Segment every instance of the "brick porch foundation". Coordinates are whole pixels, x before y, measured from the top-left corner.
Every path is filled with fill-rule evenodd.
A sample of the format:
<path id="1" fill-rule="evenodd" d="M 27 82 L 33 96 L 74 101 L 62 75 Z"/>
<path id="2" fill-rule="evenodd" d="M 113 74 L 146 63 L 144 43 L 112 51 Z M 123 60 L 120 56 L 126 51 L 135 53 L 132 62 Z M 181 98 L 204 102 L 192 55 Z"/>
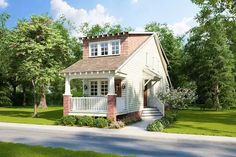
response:
<path id="1" fill-rule="evenodd" d="M 124 118 L 127 118 L 128 117 L 136 120 L 137 121 L 141 120 L 142 112 L 143 111 L 139 111 L 135 112 L 129 113 L 122 115 L 118 116 L 117 118 L 121 120 Z"/>
<path id="2" fill-rule="evenodd" d="M 63 115 L 65 116 L 69 114 L 70 110 L 71 98 L 73 97 L 70 95 L 63 95 Z"/>
<path id="3" fill-rule="evenodd" d="M 107 109 L 107 118 L 113 121 L 116 121 L 116 111 L 117 113 L 116 108 L 116 95 L 108 95 L 107 106 L 108 104 Z"/>

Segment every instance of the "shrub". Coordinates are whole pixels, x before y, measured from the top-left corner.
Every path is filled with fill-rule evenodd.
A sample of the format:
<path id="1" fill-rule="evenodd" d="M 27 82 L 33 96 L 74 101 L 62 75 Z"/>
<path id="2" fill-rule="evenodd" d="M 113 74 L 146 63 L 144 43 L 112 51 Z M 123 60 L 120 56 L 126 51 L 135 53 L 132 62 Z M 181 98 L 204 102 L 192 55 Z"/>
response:
<path id="1" fill-rule="evenodd" d="M 177 119 L 177 115 L 175 114 L 168 115 L 168 114 L 164 116 L 167 120 L 171 123 L 175 122 Z"/>
<path id="2" fill-rule="evenodd" d="M 124 127 L 125 126 L 124 122 L 120 121 L 114 121 L 110 123 L 109 128 L 114 129 L 119 129 Z"/>
<path id="3" fill-rule="evenodd" d="M 165 129 L 167 127 L 170 125 L 170 121 L 166 118 L 164 117 L 160 119 L 160 121 Z"/>
<path id="4" fill-rule="evenodd" d="M 59 125 L 67 125 L 72 126 L 76 124 L 77 123 L 77 119 L 76 116 L 70 116 L 72 115 L 68 116 L 65 116 L 56 121 L 56 124 Z"/>
<path id="5" fill-rule="evenodd" d="M 82 117 L 78 117 L 78 122 L 76 123 L 80 126 L 88 126 L 93 127 L 94 125 L 94 118 L 89 116 L 80 116 Z"/>
<path id="6" fill-rule="evenodd" d="M 147 130 L 150 131 L 154 131 L 159 132 L 163 131 L 164 128 L 161 122 L 159 121 L 161 120 L 157 120 L 147 126 Z"/>
<path id="7" fill-rule="evenodd" d="M 177 112 L 179 110 L 184 109 L 189 107 L 187 106 L 194 102 L 197 98 L 195 91 L 188 89 L 176 88 L 178 89 L 173 89 L 169 92 L 164 94 L 161 94 L 160 92 L 159 97 L 165 104 L 169 105 L 170 108 Z"/>
<path id="8" fill-rule="evenodd" d="M 94 127 L 103 128 L 108 127 L 108 120 L 104 118 L 98 118 L 94 120 Z"/>
<path id="9" fill-rule="evenodd" d="M 162 131 L 164 128 L 169 127 L 172 123 L 176 121 L 176 114 L 172 114 L 170 115 L 166 115 L 160 119 L 159 120 L 155 120 L 155 121 L 148 125 L 146 129 L 149 131 L 155 131 L 159 132 L 157 131 Z"/>

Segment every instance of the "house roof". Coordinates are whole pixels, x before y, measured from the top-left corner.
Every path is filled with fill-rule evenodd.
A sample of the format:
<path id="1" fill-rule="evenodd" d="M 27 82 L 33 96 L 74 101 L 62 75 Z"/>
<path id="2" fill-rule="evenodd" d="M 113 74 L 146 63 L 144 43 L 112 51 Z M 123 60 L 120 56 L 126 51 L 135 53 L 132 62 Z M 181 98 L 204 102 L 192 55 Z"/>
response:
<path id="1" fill-rule="evenodd" d="M 118 32 L 120 33 L 109 34 L 105 34 L 94 36 L 90 36 L 82 37 L 79 39 L 83 40 L 88 39 L 93 39 L 106 37 L 113 36 L 128 35 L 151 35 L 155 33 L 153 32 Z"/>
<path id="2" fill-rule="evenodd" d="M 80 60 L 67 68 L 66 69 L 61 72 L 63 73 L 69 73 L 82 72 L 86 72 L 103 71 L 115 70 L 130 56 L 108 56 L 104 57 L 105 56 L 101 57 L 93 57 L 81 60 Z"/>

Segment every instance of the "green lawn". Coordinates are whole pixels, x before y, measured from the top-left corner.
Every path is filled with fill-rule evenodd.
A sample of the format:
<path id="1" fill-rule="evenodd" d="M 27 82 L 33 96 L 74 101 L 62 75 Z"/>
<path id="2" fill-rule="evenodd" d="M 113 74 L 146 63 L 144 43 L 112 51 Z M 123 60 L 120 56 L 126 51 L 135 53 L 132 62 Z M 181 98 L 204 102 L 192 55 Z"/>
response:
<path id="1" fill-rule="evenodd" d="M 119 155 L 107 154 L 99 153 L 91 151 L 74 151 L 61 148 L 44 147 L 38 146 L 32 146 L 20 144 L 16 144 L 10 143 L 0 142 L 0 146 L 1 150 L 0 153 L 0 157 L 55 157 L 53 156 L 60 157 L 120 157 Z"/>
<path id="2" fill-rule="evenodd" d="M 178 113 L 177 122 L 168 128 L 165 129 L 164 132 L 171 133 L 195 134 L 206 135 L 228 136 L 236 136 L 236 110 L 222 111 L 201 111 L 198 109 L 190 109 L 186 110 L 183 110 Z"/>
<path id="3" fill-rule="evenodd" d="M 39 109 L 39 117 L 37 118 L 32 118 L 33 112 L 33 107 L 0 107 L 0 122 L 10 122 L 19 123 L 38 124 L 44 124 L 48 125 L 55 124 L 55 121 L 63 116 L 63 107 L 61 106 L 49 106 L 48 109 Z"/>

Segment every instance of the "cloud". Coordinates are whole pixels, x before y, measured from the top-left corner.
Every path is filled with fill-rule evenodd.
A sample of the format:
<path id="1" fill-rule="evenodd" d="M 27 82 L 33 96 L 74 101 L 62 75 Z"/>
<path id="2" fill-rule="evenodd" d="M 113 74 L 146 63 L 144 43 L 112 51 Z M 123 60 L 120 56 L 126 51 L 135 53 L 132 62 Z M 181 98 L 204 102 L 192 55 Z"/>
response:
<path id="1" fill-rule="evenodd" d="M 102 25 L 106 23 L 110 23 L 113 24 L 117 22 L 117 19 L 113 16 L 110 15 L 105 8 L 101 4 L 97 4 L 96 7 L 90 10 L 86 10 L 82 8 L 76 8 L 72 6 L 71 6 L 66 2 L 63 0 L 51 0 L 51 11 L 54 18 L 57 19 L 63 16 L 71 22 L 77 27 L 78 27 L 83 23 L 87 22 L 90 24 L 95 25 L 93 24 L 98 24 Z"/>
<path id="2" fill-rule="evenodd" d="M 193 17 L 186 17 L 184 18 L 180 21 L 176 23 L 175 23 L 172 25 L 169 24 L 168 26 L 172 31 L 173 29 L 174 34 L 177 35 L 183 35 L 193 27 L 197 24 L 196 23 Z"/>
<path id="3" fill-rule="evenodd" d="M 139 2 L 139 0 L 131 0 L 131 3 L 135 4 Z"/>
<path id="4" fill-rule="evenodd" d="M 5 8 L 9 5 L 8 4 L 6 0 L 0 0 L 0 8 Z"/>

